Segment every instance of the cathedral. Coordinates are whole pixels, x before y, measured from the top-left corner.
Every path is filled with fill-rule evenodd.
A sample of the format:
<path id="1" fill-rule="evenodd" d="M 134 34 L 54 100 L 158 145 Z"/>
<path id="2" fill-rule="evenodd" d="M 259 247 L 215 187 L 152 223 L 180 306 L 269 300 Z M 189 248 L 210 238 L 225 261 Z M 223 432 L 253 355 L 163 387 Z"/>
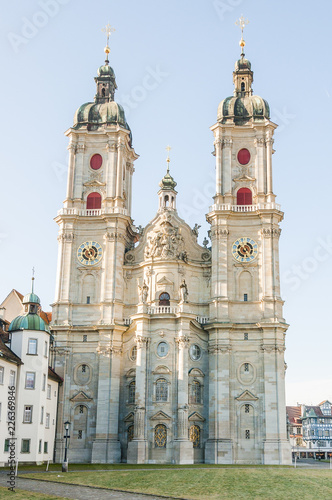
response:
<path id="1" fill-rule="evenodd" d="M 75 113 L 73 126 L 66 132 L 69 142 L 69 161 L 66 199 L 57 216 L 59 249 L 55 301 L 53 305 L 52 331 L 55 339 L 55 370 L 65 381 L 60 389 L 55 453 L 56 461 L 62 461 L 64 450 L 63 428 L 66 421 L 71 422 L 69 462 L 114 463 L 290 464 L 291 456 L 286 427 L 285 394 L 285 336 L 288 326 L 283 317 L 283 302 L 280 294 L 279 251 L 280 223 L 284 216 L 273 192 L 272 175 L 273 135 L 277 125 L 271 121 L 268 102 L 252 93 L 253 72 L 244 52 L 244 41 L 242 35 L 240 59 L 236 61 L 233 74 L 234 92 L 219 103 L 216 122 L 213 126 L 216 185 L 214 198 L 206 216 L 210 225 L 209 240 L 205 238 L 202 247 L 197 241 L 198 227 L 191 228 L 178 216 L 176 183 L 170 172 L 168 156 L 166 172 L 159 185 L 156 214 L 145 228 L 133 226 L 132 203 L 134 163 L 137 158 L 123 108 L 114 100 L 117 87 L 114 72 L 109 62 L 109 48 L 107 43 L 105 64 L 98 69 L 94 101 L 81 105 Z"/>

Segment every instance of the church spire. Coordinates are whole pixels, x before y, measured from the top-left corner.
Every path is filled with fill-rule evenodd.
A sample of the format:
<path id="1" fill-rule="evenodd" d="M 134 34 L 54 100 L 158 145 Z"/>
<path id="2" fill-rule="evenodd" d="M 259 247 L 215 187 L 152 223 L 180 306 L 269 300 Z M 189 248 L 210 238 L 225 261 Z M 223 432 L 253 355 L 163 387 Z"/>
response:
<path id="1" fill-rule="evenodd" d="M 167 163 L 167 169 L 166 173 L 163 178 L 159 184 L 160 188 L 161 188 L 158 193 L 159 197 L 159 210 L 162 210 L 166 208 L 175 209 L 176 207 L 176 193 L 175 188 L 177 184 L 172 176 L 171 177 L 169 166 L 170 162 L 170 158 L 169 154 L 171 147 L 167 145 L 166 149 L 168 153 L 166 161 Z"/>
<path id="2" fill-rule="evenodd" d="M 115 74 L 113 68 L 109 64 L 109 52 L 110 54 L 109 40 L 110 34 L 116 30 L 108 24 L 102 31 L 106 33 L 107 37 L 107 42 L 104 51 L 106 55 L 105 64 L 98 69 L 98 75 L 95 79 L 97 86 L 97 92 L 95 96 L 95 103 L 100 104 L 112 101 L 114 101 L 114 94 L 117 87 L 115 79 Z"/>
<path id="3" fill-rule="evenodd" d="M 236 21 L 236 25 L 240 26 L 241 30 L 241 39 L 239 43 L 241 50 L 241 58 L 236 62 L 235 66 L 235 70 L 233 73 L 234 91 L 234 95 L 238 97 L 242 97 L 251 96 L 253 93 L 252 87 L 253 77 L 253 73 L 251 70 L 251 64 L 249 60 L 245 59 L 245 55 L 244 51 L 245 43 L 243 36 L 243 32 L 246 25 L 249 24 L 249 20 L 244 20 L 246 19 L 242 16 Z"/>

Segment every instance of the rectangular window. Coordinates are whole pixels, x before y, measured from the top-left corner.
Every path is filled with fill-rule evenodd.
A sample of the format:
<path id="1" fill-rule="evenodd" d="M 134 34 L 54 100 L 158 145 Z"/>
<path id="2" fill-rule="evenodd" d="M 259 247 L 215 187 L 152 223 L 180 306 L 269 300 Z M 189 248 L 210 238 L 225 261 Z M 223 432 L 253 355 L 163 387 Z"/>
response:
<path id="1" fill-rule="evenodd" d="M 248 301 L 248 295 L 246 292 L 244 295 L 244 301 Z"/>
<path id="2" fill-rule="evenodd" d="M 4 382 L 4 367 L 0 367 L 0 384 L 3 384 Z"/>
<path id="3" fill-rule="evenodd" d="M 87 342 L 87 335 L 83 335 L 83 342 Z"/>
<path id="4" fill-rule="evenodd" d="M 4 446 L 4 452 L 9 452 L 9 441 L 10 441 L 9 439 L 5 439 Z"/>
<path id="5" fill-rule="evenodd" d="M 250 439 L 250 430 L 245 430 L 245 437 L 246 439 Z"/>
<path id="6" fill-rule="evenodd" d="M 44 392 L 46 389 L 46 374 L 43 374 L 43 378 L 42 389 Z"/>
<path id="7" fill-rule="evenodd" d="M 245 372 L 249 372 L 249 363 L 244 363 L 244 370 Z"/>
<path id="8" fill-rule="evenodd" d="M 32 355 L 37 355 L 37 339 L 30 339 L 32 338 L 28 339 L 28 350 L 27 354 Z"/>
<path id="9" fill-rule="evenodd" d="M 40 438 L 39 442 L 38 453 L 41 453 L 42 451 L 42 441 Z"/>
<path id="10" fill-rule="evenodd" d="M 44 408 L 42 405 L 41 409 L 41 413 L 40 424 L 43 424 L 44 416 Z"/>
<path id="11" fill-rule="evenodd" d="M 47 386 L 47 399 L 51 399 L 51 386 L 49 383 Z"/>
<path id="12" fill-rule="evenodd" d="M 86 299 L 86 303 L 89 304 L 90 304 L 90 296 L 87 296 Z"/>
<path id="13" fill-rule="evenodd" d="M 297 430 L 297 434 L 301 434 L 301 427 L 298 427 Z"/>
<path id="14" fill-rule="evenodd" d="M 82 433 L 83 431 L 82 430 L 78 430 L 78 439 L 82 439 Z"/>
<path id="15" fill-rule="evenodd" d="M 245 413 L 249 413 L 250 411 L 250 405 L 249 404 L 245 404 Z"/>
<path id="16" fill-rule="evenodd" d="M 34 389 L 35 387 L 35 372 L 26 372 L 25 388 L 28 389 Z"/>
<path id="17" fill-rule="evenodd" d="M 46 414 L 45 428 L 47 428 L 47 430 L 50 426 L 50 415 L 51 414 L 47 413 Z"/>
<path id="18" fill-rule="evenodd" d="M 325 436 L 328 437 L 329 437 L 329 430 L 325 430 Z"/>
<path id="19" fill-rule="evenodd" d="M 44 356 L 47 357 L 48 357 L 48 343 L 49 342 L 45 341 L 44 346 Z"/>
<path id="20" fill-rule="evenodd" d="M 32 423 L 32 409 L 33 407 L 29 405 L 30 406 L 24 406 L 23 423 Z"/>
<path id="21" fill-rule="evenodd" d="M 21 453 L 30 453 L 30 439 L 22 439 L 21 444 Z"/>
<path id="22" fill-rule="evenodd" d="M 16 375 L 15 371 L 12 370 L 10 371 L 9 386 L 15 386 L 16 380 Z"/>
<path id="23" fill-rule="evenodd" d="M 79 409 L 79 413 L 82 414 L 84 413 L 84 406 L 82 405 L 80 405 Z"/>
<path id="24" fill-rule="evenodd" d="M 48 453 L 48 442 L 44 442 L 44 453 Z"/>
<path id="25" fill-rule="evenodd" d="M 244 333 L 244 340 L 248 340 L 248 333 Z"/>

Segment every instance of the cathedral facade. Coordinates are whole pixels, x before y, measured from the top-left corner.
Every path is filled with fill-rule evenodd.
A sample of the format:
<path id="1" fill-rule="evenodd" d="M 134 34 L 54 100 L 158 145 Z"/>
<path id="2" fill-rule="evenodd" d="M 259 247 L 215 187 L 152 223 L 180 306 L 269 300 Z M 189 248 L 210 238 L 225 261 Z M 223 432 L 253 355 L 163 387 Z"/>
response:
<path id="1" fill-rule="evenodd" d="M 52 328 L 56 344 L 55 369 L 64 380 L 60 395 L 56 445 L 56 461 L 62 461 L 64 447 L 63 423 L 71 421 L 69 461 L 104 463 L 150 463 L 289 464 L 291 457 L 286 428 L 285 395 L 285 333 L 288 326 L 283 318 L 279 271 L 279 225 L 284 215 L 276 201 L 272 186 L 273 133 L 277 126 L 270 120 L 268 103 L 252 92 L 253 73 L 243 51 L 233 73 L 234 95 L 220 102 L 216 124 L 212 126 L 216 167 L 216 193 L 207 216 L 211 231 L 201 247 L 197 241 L 198 227 L 191 228 L 179 217 L 176 207 L 176 183 L 170 173 L 168 158 L 166 174 L 160 182 L 158 211 L 146 228 L 134 227 L 131 216 L 132 180 L 137 155 L 132 144 L 132 135 L 122 107 L 113 100 L 116 88 L 115 76 L 107 57 L 96 78 L 97 91 L 94 100 L 81 106 L 75 114 L 73 126 L 66 133 L 69 140 L 69 161 L 66 199 L 56 218 L 59 228 L 59 249 L 56 292 Z"/>

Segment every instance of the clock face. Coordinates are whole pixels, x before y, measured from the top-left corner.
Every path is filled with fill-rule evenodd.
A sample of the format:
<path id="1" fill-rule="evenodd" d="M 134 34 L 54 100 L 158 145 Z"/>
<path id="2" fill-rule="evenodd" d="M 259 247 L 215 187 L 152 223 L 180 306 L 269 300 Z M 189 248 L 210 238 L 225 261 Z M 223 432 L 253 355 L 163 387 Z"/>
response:
<path id="1" fill-rule="evenodd" d="M 250 262 L 254 260 L 257 256 L 258 252 L 258 244 L 252 239 L 248 237 L 241 237 L 234 242 L 232 246 L 232 254 L 235 259 L 239 262 Z"/>
<path id="2" fill-rule="evenodd" d="M 79 247 L 77 251 L 77 257 L 79 262 L 84 265 L 88 266 L 92 266 L 96 264 L 101 260 L 103 251 L 101 246 L 98 242 L 94 241 L 89 241 L 82 243 Z"/>

